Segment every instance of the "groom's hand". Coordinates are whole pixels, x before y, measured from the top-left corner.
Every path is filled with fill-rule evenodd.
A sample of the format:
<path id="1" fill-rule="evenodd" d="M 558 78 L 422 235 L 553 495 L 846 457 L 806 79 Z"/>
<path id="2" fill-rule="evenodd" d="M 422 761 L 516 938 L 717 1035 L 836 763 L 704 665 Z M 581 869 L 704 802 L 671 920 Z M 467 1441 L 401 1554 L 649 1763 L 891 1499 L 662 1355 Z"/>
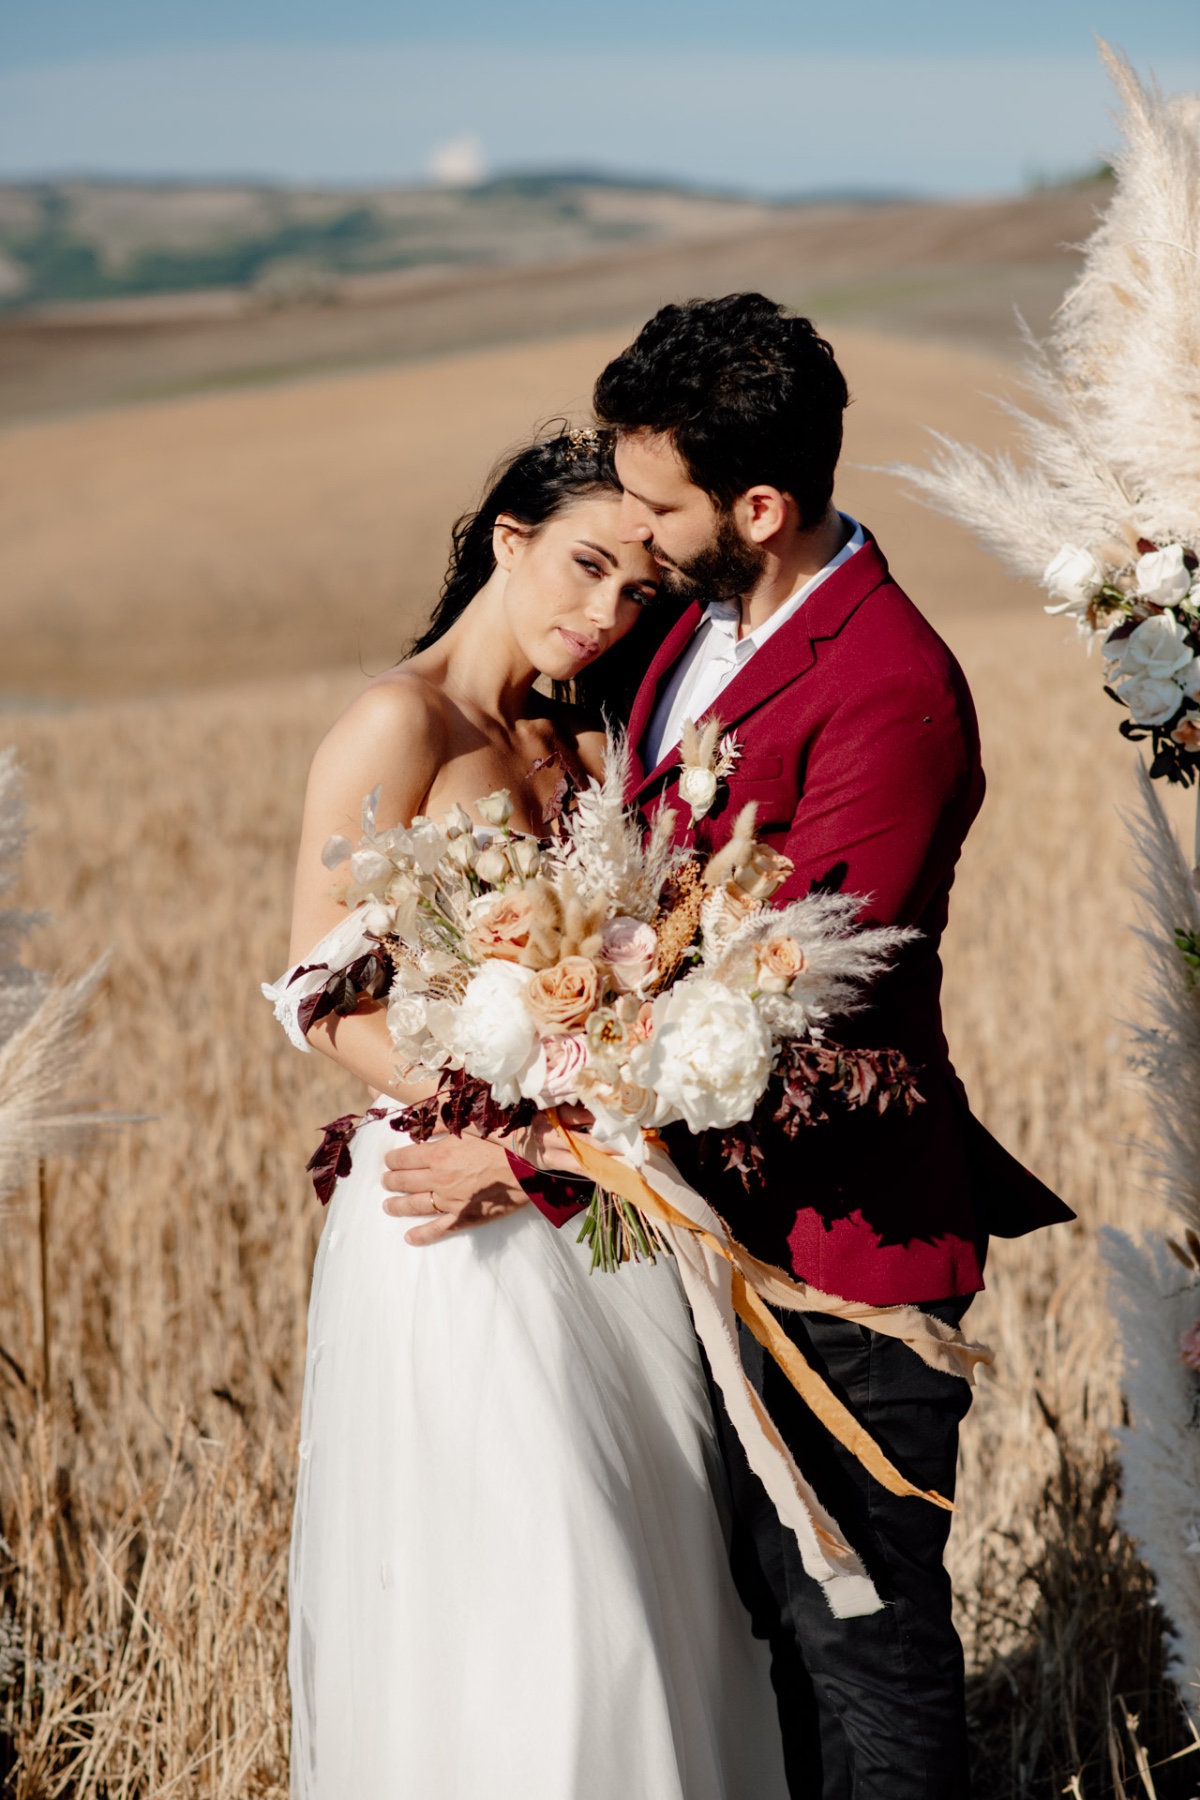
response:
<path id="1" fill-rule="evenodd" d="M 384 1211 L 395 1217 L 423 1219 L 423 1223 L 406 1233 L 406 1242 L 420 1246 L 435 1243 L 453 1233 L 500 1217 L 529 1202 L 511 1168 L 503 1142 L 466 1133 L 461 1137 L 440 1133 L 424 1143 L 400 1146 L 386 1154 Z"/>

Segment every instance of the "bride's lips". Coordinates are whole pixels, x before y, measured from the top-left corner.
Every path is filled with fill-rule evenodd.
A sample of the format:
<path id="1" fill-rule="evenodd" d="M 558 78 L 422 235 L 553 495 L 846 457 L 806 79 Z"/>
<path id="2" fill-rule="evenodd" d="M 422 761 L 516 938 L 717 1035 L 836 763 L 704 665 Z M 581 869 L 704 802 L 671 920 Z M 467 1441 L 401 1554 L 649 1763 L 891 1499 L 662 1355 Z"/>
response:
<path id="1" fill-rule="evenodd" d="M 599 642 L 584 637 L 560 627 L 559 631 L 573 658 L 582 661 L 592 660 L 599 652 L 600 648 Z"/>

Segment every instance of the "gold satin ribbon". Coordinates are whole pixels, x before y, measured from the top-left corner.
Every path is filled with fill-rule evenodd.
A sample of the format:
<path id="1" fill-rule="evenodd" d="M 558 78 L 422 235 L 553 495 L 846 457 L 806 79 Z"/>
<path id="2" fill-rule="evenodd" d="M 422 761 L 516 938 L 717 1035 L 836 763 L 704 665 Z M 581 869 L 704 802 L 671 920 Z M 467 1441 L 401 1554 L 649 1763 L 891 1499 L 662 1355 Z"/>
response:
<path id="1" fill-rule="evenodd" d="M 922 1490 L 907 1480 L 781 1328 L 757 1289 L 769 1274 L 773 1286 L 795 1286 L 781 1271 L 761 1263 L 731 1237 L 725 1244 L 710 1231 L 688 1219 L 651 1187 L 638 1170 L 616 1155 L 575 1134 L 551 1111 L 549 1115 L 588 1175 L 607 1191 L 612 1192 L 658 1223 L 694 1235 L 704 1247 L 731 1265 L 733 1307 L 763 1348 L 772 1356 L 801 1398 L 834 1438 L 849 1451 L 886 1490 L 897 1496 L 921 1498 L 944 1510 L 955 1512 L 954 1504 L 933 1490 Z M 770 1423 L 758 1397 L 753 1398 L 761 1421 Z M 862 1308 L 859 1314 L 863 1323 L 870 1325 L 870 1308 Z"/>

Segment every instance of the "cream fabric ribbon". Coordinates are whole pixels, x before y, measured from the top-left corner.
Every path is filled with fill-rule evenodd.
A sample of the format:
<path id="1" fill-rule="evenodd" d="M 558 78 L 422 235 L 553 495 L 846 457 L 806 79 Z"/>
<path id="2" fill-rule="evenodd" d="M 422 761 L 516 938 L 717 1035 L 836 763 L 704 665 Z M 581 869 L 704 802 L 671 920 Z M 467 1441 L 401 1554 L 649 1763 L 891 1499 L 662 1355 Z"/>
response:
<path id="1" fill-rule="evenodd" d="M 861 1561 L 804 1476 L 744 1371 L 736 1331 L 739 1316 L 776 1361 L 818 1419 L 888 1491 L 954 1510 L 948 1499 L 910 1484 L 782 1330 L 766 1305 L 839 1317 L 902 1340 L 930 1366 L 972 1383 L 976 1363 L 994 1361 L 990 1349 L 967 1341 L 960 1331 L 910 1305 L 876 1307 L 827 1294 L 754 1257 L 732 1237 L 721 1218 L 678 1172 L 660 1141 L 650 1133 L 641 1171 L 620 1157 L 554 1121 L 590 1178 L 643 1213 L 674 1252 L 699 1338 L 749 1462 L 785 1523 L 796 1534 L 805 1571 L 822 1586 L 831 1609 L 840 1618 L 880 1611 L 883 1604 Z"/>

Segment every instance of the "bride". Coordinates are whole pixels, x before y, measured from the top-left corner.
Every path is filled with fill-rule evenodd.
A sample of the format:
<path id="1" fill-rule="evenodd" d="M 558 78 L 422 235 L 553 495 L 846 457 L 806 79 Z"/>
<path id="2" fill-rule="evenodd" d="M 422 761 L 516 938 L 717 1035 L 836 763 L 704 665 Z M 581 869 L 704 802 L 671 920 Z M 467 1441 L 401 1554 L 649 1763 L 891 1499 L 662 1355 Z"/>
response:
<path id="1" fill-rule="evenodd" d="M 753 1639 L 727 1565 L 724 1481 L 701 1363 L 674 1267 L 668 1259 L 593 1276 L 584 1247 L 508 1197 L 483 1229 L 458 1232 L 425 1249 L 437 1222 L 411 1233 L 383 1211 L 383 1155 L 399 1141 L 388 1116 L 427 1090 L 397 1080 L 382 1007 L 299 1031 L 296 1000 L 306 984 L 285 977 L 269 992 L 288 1031 L 360 1077 L 378 1100 L 352 1141 L 352 1170 L 336 1184 L 313 1275 L 290 1579 L 293 1800 L 783 1800 L 786 1790 L 766 1649 Z M 320 854 L 331 834 L 356 835 L 361 798 L 380 784 L 379 827 L 464 807 L 497 788 L 510 792 L 513 830 L 540 836 L 562 771 L 598 773 L 604 738 L 585 713 L 534 688 L 539 674 L 621 717 L 627 681 L 646 667 L 657 568 L 643 547 L 618 540 L 619 492 L 608 442 L 597 432 L 567 432 L 523 450 L 501 471 L 479 511 L 458 524 L 444 595 L 414 655 L 367 686 L 320 745 L 310 776 L 298 864 L 291 954 L 297 966 L 321 961 L 347 927 Z"/>

